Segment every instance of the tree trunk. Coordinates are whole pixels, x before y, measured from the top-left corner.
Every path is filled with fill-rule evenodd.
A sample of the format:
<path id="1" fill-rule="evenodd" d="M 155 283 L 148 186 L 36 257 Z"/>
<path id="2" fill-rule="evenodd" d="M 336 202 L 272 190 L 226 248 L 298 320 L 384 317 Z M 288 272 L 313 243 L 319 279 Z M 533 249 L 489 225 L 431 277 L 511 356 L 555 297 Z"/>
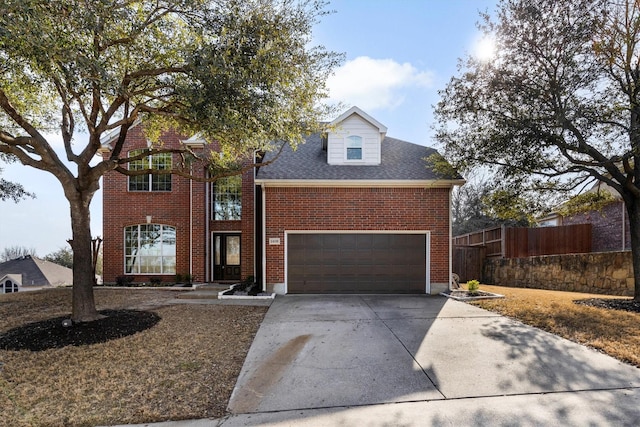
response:
<path id="1" fill-rule="evenodd" d="M 89 206 L 94 193 L 79 193 L 77 197 L 70 201 L 72 229 L 72 238 L 69 242 L 73 251 L 73 279 L 72 302 L 72 321 L 77 322 L 86 322 L 98 319 L 102 317 L 96 310 L 94 296 L 95 274 L 93 266 L 92 238 L 90 226 L 90 213 Z"/>
<path id="2" fill-rule="evenodd" d="M 634 276 L 634 299 L 640 302 L 640 199 L 634 197 L 631 201 L 626 203 L 629 220 L 630 237 L 632 261 Z"/>

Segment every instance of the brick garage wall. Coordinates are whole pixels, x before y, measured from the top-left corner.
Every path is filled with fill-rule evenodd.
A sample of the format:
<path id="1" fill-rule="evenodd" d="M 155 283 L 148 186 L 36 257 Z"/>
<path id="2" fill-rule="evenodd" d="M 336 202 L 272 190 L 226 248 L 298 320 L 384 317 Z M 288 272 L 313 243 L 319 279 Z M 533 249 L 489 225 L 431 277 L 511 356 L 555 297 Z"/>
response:
<path id="1" fill-rule="evenodd" d="M 633 270 L 630 251 L 554 255 L 523 258 L 501 259 L 485 259 L 483 283 L 503 286 L 533 288 L 602 294 L 632 296 L 634 288 Z"/>
<path id="2" fill-rule="evenodd" d="M 630 236 L 627 212 L 622 202 L 615 202 L 606 206 L 600 211 L 592 211 L 562 218 L 562 225 L 566 225 L 588 223 L 592 223 L 592 252 L 598 252 L 628 250 L 630 249 Z"/>
<path id="3" fill-rule="evenodd" d="M 176 273 L 183 274 L 190 272 L 190 258 L 193 254 L 193 275 L 196 282 L 204 280 L 205 268 L 206 240 L 204 222 L 205 197 L 206 185 L 177 176 L 172 176 L 172 192 L 128 192 L 128 177 L 117 172 L 108 172 L 103 179 L 103 282 L 113 284 L 118 276 L 124 275 L 124 227 L 131 225 L 144 224 L 148 215 L 152 216 L 152 223 L 172 226 L 176 227 L 177 245 Z M 147 147 L 147 142 L 140 125 L 129 131 L 125 150 L 129 151 L 134 149 Z M 166 147 L 179 146 L 181 137 L 174 132 L 166 132 L 161 138 Z M 191 255 L 190 235 L 191 231 L 190 204 L 190 195 L 193 191 L 193 229 L 197 232 L 193 233 L 193 253 Z M 137 282 L 148 281 L 150 277 L 145 275 L 136 275 L 133 279 Z M 161 276 L 163 281 L 174 281 L 175 275 Z"/>
<path id="4" fill-rule="evenodd" d="M 266 245 L 266 284 L 269 289 L 276 283 L 284 283 L 284 231 L 291 230 L 430 230 L 431 242 L 430 252 L 431 258 L 431 277 L 432 291 L 448 285 L 449 269 L 449 188 L 282 188 L 268 187 L 264 189 L 265 195 L 266 222 L 265 226 L 266 242 L 271 238 L 280 238 L 282 245 Z"/>

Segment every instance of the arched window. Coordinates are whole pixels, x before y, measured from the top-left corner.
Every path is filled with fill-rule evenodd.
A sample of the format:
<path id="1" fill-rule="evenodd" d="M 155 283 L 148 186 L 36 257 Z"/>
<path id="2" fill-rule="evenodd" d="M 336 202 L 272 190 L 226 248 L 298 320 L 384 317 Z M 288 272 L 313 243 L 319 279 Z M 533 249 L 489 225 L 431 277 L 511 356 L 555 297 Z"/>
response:
<path id="1" fill-rule="evenodd" d="M 125 274 L 176 274 L 176 228 L 171 226 L 156 224 L 141 224 L 125 227 Z"/>
<path id="2" fill-rule="evenodd" d="M 3 293 L 9 293 L 18 292 L 18 284 L 13 282 L 14 281 L 7 279 L 3 284 L 2 289 Z"/>
<path id="3" fill-rule="evenodd" d="M 363 160 L 362 151 L 362 137 L 353 135 L 348 137 L 347 136 L 346 145 L 346 160 Z"/>

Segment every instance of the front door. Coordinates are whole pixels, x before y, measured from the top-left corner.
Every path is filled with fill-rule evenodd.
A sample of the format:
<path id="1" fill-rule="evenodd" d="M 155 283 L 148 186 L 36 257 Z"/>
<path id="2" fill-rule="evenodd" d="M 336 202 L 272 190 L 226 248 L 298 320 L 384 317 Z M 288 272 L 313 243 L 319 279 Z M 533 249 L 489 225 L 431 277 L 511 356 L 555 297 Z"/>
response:
<path id="1" fill-rule="evenodd" d="M 241 279 L 241 267 L 240 262 L 241 246 L 241 234 L 221 233 L 219 234 L 214 234 L 213 245 L 214 243 L 214 280 L 225 281 Z"/>

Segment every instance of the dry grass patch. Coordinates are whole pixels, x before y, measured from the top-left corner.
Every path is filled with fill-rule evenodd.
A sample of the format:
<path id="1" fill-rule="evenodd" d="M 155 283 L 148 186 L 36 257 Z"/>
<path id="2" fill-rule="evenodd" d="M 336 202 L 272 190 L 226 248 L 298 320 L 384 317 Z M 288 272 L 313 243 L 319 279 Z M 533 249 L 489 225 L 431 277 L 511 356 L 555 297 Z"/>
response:
<path id="1" fill-rule="evenodd" d="M 168 305 L 168 301 L 177 295 L 172 291 L 139 289 L 95 289 L 97 309 L 146 309 L 156 313 L 162 318 L 156 325 L 137 334 L 98 344 L 37 351 L 16 351 L 0 350 L 0 396 L 3 402 L 0 418 L 0 425 L 15 426 L 88 426 L 161 421 L 223 416 L 231 393 L 250 345 L 266 311 L 266 307 L 253 307 L 214 305 Z M 0 333 L 24 324 L 70 314 L 70 289 L 60 289 L 44 292 L 0 295 L 0 316 L 3 320 Z"/>
<path id="2" fill-rule="evenodd" d="M 574 303 L 574 301 L 590 298 L 621 298 L 579 293 L 483 285 L 480 289 L 505 295 L 505 299 L 476 301 L 472 304 L 507 316 L 571 340 L 600 350 L 619 360 L 640 367 L 640 313 L 594 307 Z"/>

